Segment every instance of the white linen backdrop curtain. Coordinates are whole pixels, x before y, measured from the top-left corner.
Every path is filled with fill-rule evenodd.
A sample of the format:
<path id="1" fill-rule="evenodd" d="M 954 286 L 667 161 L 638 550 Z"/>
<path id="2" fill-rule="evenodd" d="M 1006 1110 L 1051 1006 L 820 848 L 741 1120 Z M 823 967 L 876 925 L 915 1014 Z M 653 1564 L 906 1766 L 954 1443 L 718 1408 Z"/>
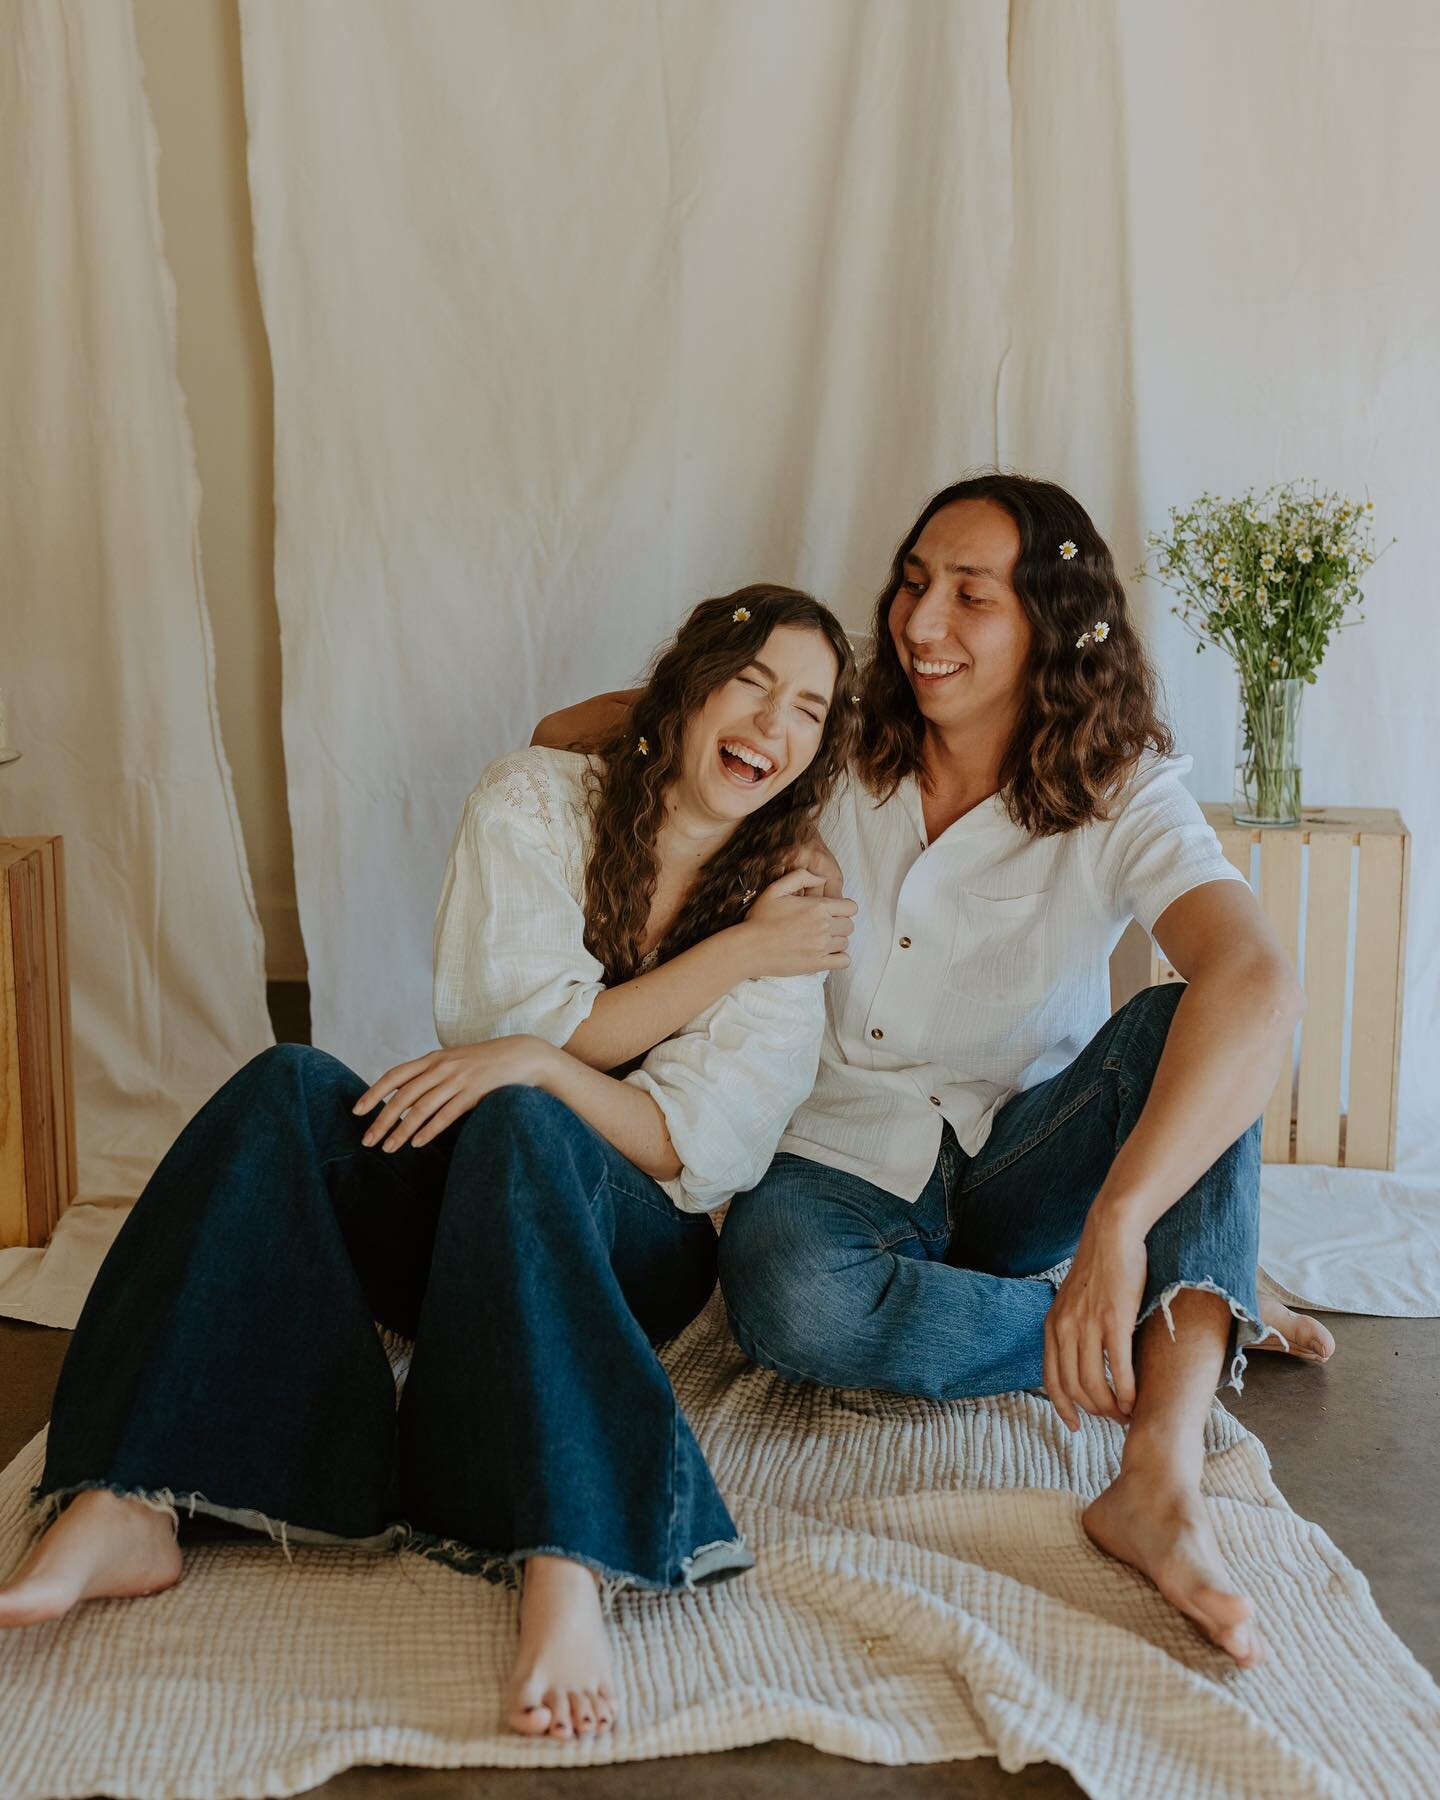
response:
<path id="1" fill-rule="evenodd" d="M 763 576 L 813 586 L 859 626 L 899 533 L 930 490 L 992 458 L 1065 481 L 1088 502 L 1127 575 L 1170 502 L 1295 475 L 1369 494 L 1398 545 L 1370 575 L 1369 623 L 1339 640 L 1306 704 L 1308 802 L 1399 805 L 1415 833 L 1399 1186 L 1353 1173 L 1328 1216 L 1304 1173 L 1289 1196 L 1299 1235 L 1312 1241 L 1357 1207 L 1440 1205 L 1433 1075 L 1440 1052 L 1440 950 L 1433 940 L 1440 810 L 1428 756 L 1437 631 L 1427 585 L 1440 545 L 1432 510 L 1440 372 L 1435 91 L 1440 25 L 1421 4 L 1226 0 L 1199 10 L 1114 0 L 955 5 L 916 1 L 392 6 L 241 0 L 257 262 L 276 378 L 278 586 L 286 653 L 285 739 L 316 1039 L 368 1075 L 429 1045 L 429 930 L 445 849 L 475 774 L 552 707 L 632 678 L 646 650 L 700 595 Z M 1134 587 L 1200 797 L 1229 797 L 1234 706 L 1231 669 L 1216 652 L 1198 660 L 1157 589 Z"/>
<path id="2" fill-rule="evenodd" d="M 1440 15 L 1419 0 L 1283 0 L 1261 9 L 1233 0 L 1194 9 L 1129 0 L 1017 0 L 1012 8 L 1011 87 L 1015 119 L 1015 336 L 1001 380 L 998 457 L 1063 480 L 1088 501 L 1128 576 L 1170 505 L 1299 476 L 1375 500 L 1378 537 L 1399 539 L 1366 578 L 1366 623 L 1334 640 L 1316 687 L 1305 690 L 1304 793 L 1307 805 L 1397 806 L 1414 834 L 1397 1173 L 1266 1168 L 1261 1262 L 1300 1298 L 1345 1310 L 1428 1314 L 1440 1309 L 1440 812 L 1433 699 L 1440 627 L 1432 596 L 1440 539 L 1433 498 L 1440 469 L 1440 207 L 1440 124 L 1428 99 L 1440 75 Z M 1196 756 L 1191 788 L 1204 799 L 1230 797 L 1235 709 L 1233 666 L 1216 650 L 1197 656 L 1162 589 L 1131 583 L 1182 747 Z"/>
<path id="3" fill-rule="evenodd" d="M 431 1045 L 430 928 L 446 852 L 466 794 L 489 759 L 526 741 L 541 712 L 625 681 L 698 598 L 765 577 L 844 598 L 851 620 L 919 496 L 948 471 L 992 456 L 994 379 L 1004 342 L 1011 191 L 1005 5 L 655 4 L 276 4 L 247 0 L 241 8 L 257 261 L 276 382 L 277 587 L 286 654 L 284 732 L 315 1039 L 368 1076 Z"/>
<path id="4" fill-rule="evenodd" d="M 156 182 L 156 152 L 129 0 L 10 0 L 0 70 L 0 533 L 4 561 L 0 680 L 9 700 L 9 738 L 24 756 L 0 772 L 0 829 L 12 835 L 64 834 L 81 1199 L 133 1197 L 189 1116 L 236 1067 L 273 1039 L 265 1008 L 262 942 L 218 722 L 197 533 L 199 494 L 195 457 L 176 365 L 175 291 L 162 246 Z M 78 1296 L 66 1275 L 57 1317 L 40 1298 L 38 1251 L 0 1254 L 0 1311 L 71 1324 Z M 72 1208 L 59 1229 L 88 1248 L 54 1257 L 86 1265 L 111 1233 L 87 1208 Z"/>

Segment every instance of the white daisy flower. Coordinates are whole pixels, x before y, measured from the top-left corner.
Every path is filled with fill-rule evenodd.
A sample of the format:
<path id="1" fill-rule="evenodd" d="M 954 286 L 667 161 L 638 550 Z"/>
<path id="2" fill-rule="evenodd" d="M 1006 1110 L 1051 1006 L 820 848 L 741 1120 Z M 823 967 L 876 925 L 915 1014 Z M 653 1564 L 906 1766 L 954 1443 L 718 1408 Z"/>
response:
<path id="1" fill-rule="evenodd" d="M 1300 545 L 1296 551 L 1297 560 L 1303 564 L 1309 564 L 1313 559 L 1313 553 L 1308 545 Z"/>
<path id="2" fill-rule="evenodd" d="M 1094 641 L 1098 643 L 1104 642 L 1110 633 L 1110 627 L 1107 621 L 1096 622 L 1092 629 Z"/>
<path id="3" fill-rule="evenodd" d="M 1261 555 L 1260 562 L 1261 569 L 1267 571 L 1275 569 L 1275 557 L 1269 553 Z"/>
<path id="4" fill-rule="evenodd" d="M 1078 553 L 1078 547 L 1073 540 L 1065 540 L 1060 546 L 1060 555 L 1065 561 L 1073 560 Z"/>

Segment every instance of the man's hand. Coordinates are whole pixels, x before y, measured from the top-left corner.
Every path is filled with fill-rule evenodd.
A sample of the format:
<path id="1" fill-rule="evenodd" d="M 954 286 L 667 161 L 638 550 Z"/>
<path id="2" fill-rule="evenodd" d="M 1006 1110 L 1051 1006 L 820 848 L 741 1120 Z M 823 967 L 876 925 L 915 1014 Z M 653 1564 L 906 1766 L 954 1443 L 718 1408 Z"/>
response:
<path id="1" fill-rule="evenodd" d="M 776 878 L 755 900 L 745 921 L 736 929 L 746 943 L 746 970 L 759 976 L 792 976 L 848 967 L 847 943 L 853 928 L 856 903 L 842 898 L 829 899 L 821 892 L 822 878 L 804 866 Z"/>
<path id="2" fill-rule="evenodd" d="M 642 689 L 616 691 L 596 696 L 546 716 L 538 723 L 530 742 L 536 746 L 581 752 L 592 752 L 628 714 Z"/>
<path id="3" fill-rule="evenodd" d="M 386 1103 L 363 1137 L 362 1144 L 393 1152 L 412 1139 L 416 1148 L 432 1140 L 497 1088 L 512 1084 L 537 1085 L 558 1051 L 539 1037 L 512 1036 L 481 1044 L 442 1048 L 389 1069 L 365 1092 L 352 1110 L 362 1116 L 388 1096 Z"/>
<path id="4" fill-rule="evenodd" d="M 1132 1346 L 1147 1270 L 1145 1235 L 1135 1227 L 1090 1213 L 1070 1271 L 1060 1287 L 1045 1323 L 1044 1385 L 1068 1429 L 1079 1430 L 1079 1410 L 1125 1423 L 1135 1399 Z M 1105 1359 L 1108 1354 L 1112 1385 L 1106 1380 Z"/>
<path id="5" fill-rule="evenodd" d="M 788 870 L 807 869 L 819 876 L 824 885 L 824 897 L 829 900 L 843 899 L 843 874 L 838 862 L 821 837 L 817 833 L 797 847 L 791 856 L 787 866 Z"/>

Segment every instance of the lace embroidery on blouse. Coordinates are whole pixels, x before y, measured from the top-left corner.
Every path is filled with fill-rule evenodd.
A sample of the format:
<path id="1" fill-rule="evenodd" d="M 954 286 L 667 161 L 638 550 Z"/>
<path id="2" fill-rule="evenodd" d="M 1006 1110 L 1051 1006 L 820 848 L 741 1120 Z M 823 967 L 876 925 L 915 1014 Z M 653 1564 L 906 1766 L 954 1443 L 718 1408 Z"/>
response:
<path id="1" fill-rule="evenodd" d="M 521 755 L 504 759 L 492 767 L 484 776 L 484 784 L 487 789 L 503 783 L 503 796 L 508 804 L 518 809 L 529 806 L 547 828 L 554 823 L 550 807 L 552 797 L 549 777 L 536 759 Z"/>

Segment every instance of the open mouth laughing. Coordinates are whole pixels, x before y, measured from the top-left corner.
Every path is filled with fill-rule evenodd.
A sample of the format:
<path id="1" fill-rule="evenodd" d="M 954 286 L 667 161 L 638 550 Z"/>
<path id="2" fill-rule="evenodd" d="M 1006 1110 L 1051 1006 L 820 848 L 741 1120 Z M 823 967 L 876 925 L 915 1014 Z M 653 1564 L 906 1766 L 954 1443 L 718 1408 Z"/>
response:
<path id="1" fill-rule="evenodd" d="M 739 785 L 754 788 L 766 780 L 776 771 L 777 765 L 773 758 L 744 740 L 736 738 L 721 739 L 718 745 L 718 757 L 723 770 L 730 779 Z"/>

